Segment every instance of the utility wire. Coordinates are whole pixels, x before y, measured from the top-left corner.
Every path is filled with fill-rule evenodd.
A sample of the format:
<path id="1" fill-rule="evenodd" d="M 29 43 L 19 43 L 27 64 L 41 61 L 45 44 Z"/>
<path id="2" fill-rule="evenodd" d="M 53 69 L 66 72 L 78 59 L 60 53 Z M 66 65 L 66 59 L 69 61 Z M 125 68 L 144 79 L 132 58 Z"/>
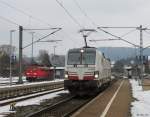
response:
<path id="1" fill-rule="evenodd" d="M 90 22 L 91 20 L 91 22 L 94 26 L 98 26 L 94 23 L 96 22 L 92 22 L 94 21 L 88 16 L 86 12 L 82 9 L 77 1 L 78 0 L 73 0 L 77 7 L 78 7 L 85 17 L 89 19 Z M 123 37 L 137 30 L 136 29 L 132 30 L 126 33 L 120 37 L 113 35 L 111 35 L 125 41 L 128 43 L 129 43 L 133 45 L 132 43 L 123 39 L 121 39 Z M 128 27 L 129 28 L 133 28 L 133 27 Z M 126 28 L 126 27 L 122 27 L 122 28 Z M 113 28 L 115 27 L 110 27 Z M 135 28 L 136 28 L 135 26 L 134 29 Z M 117 27 L 116 26 L 116 28 L 117 28 Z M 104 30 L 103 31 L 104 33 Z M 105 33 L 106 33 L 106 32 L 105 31 Z"/>
<path id="2" fill-rule="evenodd" d="M 144 31 L 145 33 L 149 35 L 150 35 L 150 32 L 149 32 L 145 30 Z M 143 50 L 149 47 L 150 47 L 150 46 L 145 46 L 147 47 L 143 48 Z"/>
<path id="3" fill-rule="evenodd" d="M 2 16 L 0 16 L 0 20 L 1 19 L 14 25 L 19 26 L 20 26 L 20 25 L 13 21 Z"/>
<path id="4" fill-rule="evenodd" d="M 62 28 L 38 28 L 40 29 L 36 28 L 34 29 L 22 29 L 25 30 L 51 30 L 60 29 Z"/>
<path id="5" fill-rule="evenodd" d="M 132 43 L 120 37 L 110 33 L 111 32 L 106 31 L 99 27 L 98 28 L 98 29 L 106 33 L 107 34 L 111 35 L 112 36 L 119 39 L 120 40 L 122 40 L 128 43 L 137 47 L 141 47 L 140 46 Z"/>
<path id="6" fill-rule="evenodd" d="M 83 26 L 81 26 L 81 25 L 69 12 L 63 5 L 63 4 L 58 1 L 58 0 L 54 0 L 60 5 L 58 6 L 61 6 L 67 14 L 74 22 L 75 23 L 81 28 L 83 28 Z"/>
<path id="7" fill-rule="evenodd" d="M 61 4 L 58 0 L 55 1 L 61 6 L 59 7 L 62 7 L 67 14 L 73 21 L 73 22 L 79 26 L 81 28 L 85 28 L 71 15 L 70 12 L 63 6 L 62 2 Z M 74 43 L 76 41 L 73 41 L 72 37 L 71 39 Z M 69 34 L 68 37 L 70 37 Z"/>
<path id="8" fill-rule="evenodd" d="M 52 26 L 50 24 L 40 19 L 35 17 L 30 14 L 28 14 L 28 13 L 23 11 L 23 10 L 17 8 L 1 0 L 0 0 L 0 4 L 1 3 L 19 12 L 27 16 L 28 16 L 28 17 L 43 23 L 49 26 Z"/>
<path id="9" fill-rule="evenodd" d="M 92 40 L 88 40 L 92 42 L 101 41 L 111 41 L 120 40 L 118 39 L 113 39 L 109 38 L 107 39 L 102 39 Z"/>
<path id="10" fill-rule="evenodd" d="M 97 27 L 98 26 L 94 23 L 96 22 L 92 22 L 94 21 L 89 17 L 85 11 L 85 9 L 84 11 L 82 7 L 81 9 L 81 7 L 77 1 L 78 0 L 73 0 L 73 1 L 79 9 L 84 16 L 92 23 L 92 25 Z"/>
<path id="11" fill-rule="evenodd" d="M 62 31 L 65 35 L 66 37 L 67 35 L 68 39 L 72 41 L 74 45 L 80 45 L 80 43 L 79 42 L 74 40 L 71 35 L 66 32 L 63 30 Z"/>
<path id="12" fill-rule="evenodd" d="M 135 29 L 134 29 L 130 31 L 121 36 L 121 38 L 124 37 L 129 34 L 134 32 L 135 31 L 137 30 Z"/>
<path id="13" fill-rule="evenodd" d="M 126 33 L 120 37 L 119 37 L 115 35 L 113 35 L 110 33 L 103 30 L 102 31 L 108 34 L 111 34 L 111 36 L 113 36 L 119 39 L 120 40 L 122 40 L 126 42 L 135 46 L 138 46 L 124 39 L 121 38 L 135 31 L 136 31 L 136 29 L 132 30 Z M 94 26 L 98 26 L 95 24 L 95 21 L 94 23 L 92 19 L 91 21 L 91 19 L 87 14 L 80 6 L 77 1 L 78 0 L 73 0 L 76 5 L 80 10 L 83 14 L 83 15 L 89 19 Z M 132 28 L 134 27 L 129 27 Z M 116 40 L 118 39 L 113 39 Z"/>
<path id="14" fill-rule="evenodd" d="M 62 29 L 56 29 L 58 30 L 54 31 L 51 33 L 45 36 L 40 38 L 32 43 L 29 44 L 22 48 L 23 49 L 28 47 L 35 43 L 36 43 L 46 38 L 46 37 L 50 37 L 49 36 L 54 34 L 60 30 Z"/>
<path id="15" fill-rule="evenodd" d="M 150 32 L 149 32 L 145 30 L 144 31 L 145 33 L 149 35 L 150 35 Z"/>

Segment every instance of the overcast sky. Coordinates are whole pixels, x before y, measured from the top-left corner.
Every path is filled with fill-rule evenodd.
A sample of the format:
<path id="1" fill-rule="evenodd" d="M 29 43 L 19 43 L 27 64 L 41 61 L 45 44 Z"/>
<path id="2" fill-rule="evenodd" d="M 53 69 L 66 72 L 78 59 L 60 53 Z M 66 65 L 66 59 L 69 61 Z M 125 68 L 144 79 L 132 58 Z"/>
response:
<path id="1" fill-rule="evenodd" d="M 65 54 L 69 48 L 75 48 L 80 47 L 84 45 L 84 41 L 81 34 L 77 32 L 82 28 L 86 28 L 95 29 L 98 31 L 91 34 L 88 39 L 96 39 L 113 38 L 113 37 L 97 29 L 98 26 L 132 26 L 136 27 L 143 24 L 143 27 L 150 27 L 150 0 L 58 0 L 69 13 L 75 20 L 72 19 L 58 3 L 56 0 L 0 0 L 0 45 L 5 44 L 9 44 L 10 34 L 10 30 L 15 29 L 16 31 L 19 27 L 2 19 L 3 18 L 9 19 L 11 21 L 23 26 L 25 28 L 39 28 L 56 27 L 60 27 L 63 29 L 48 38 L 44 40 L 57 39 L 62 40 L 62 42 L 56 43 L 36 43 L 34 46 L 34 55 L 37 56 L 39 49 L 46 49 L 49 53 L 53 53 L 53 46 L 57 44 L 56 53 L 59 54 Z M 92 46 L 101 47 L 111 47 L 116 46 L 122 47 L 120 46 L 134 47 L 127 43 L 120 41 L 113 41 L 98 42 L 94 43 L 88 41 L 88 45 Z M 124 37 L 124 39 L 136 44 L 139 44 L 139 30 L 135 30 L 134 32 Z M 108 29 L 106 30 L 118 36 L 121 36 L 134 29 Z M 23 46 L 27 45 L 27 44 L 31 43 L 31 36 L 30 31 L 25 31 L 23 37 Z M 35 40 L 53 31 L 34 31 L 35 35 L 34 40 Z M 150 34 L 143 32 L 144 46 L 150 45 Z M 13 45 L 18 47 L 18 30 L 13 35 Z M 31 47 L 24 49 L 23 51 L 27 56 L 31 56 Z M 78 22 L 81 26 L 76 23 Z"/>

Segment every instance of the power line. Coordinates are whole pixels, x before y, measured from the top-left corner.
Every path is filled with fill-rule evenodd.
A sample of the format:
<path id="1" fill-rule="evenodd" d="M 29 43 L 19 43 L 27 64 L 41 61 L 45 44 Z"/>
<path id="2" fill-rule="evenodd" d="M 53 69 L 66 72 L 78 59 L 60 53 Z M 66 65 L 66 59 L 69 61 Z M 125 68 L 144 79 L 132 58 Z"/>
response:
<path id="1" fill-rule="evenodd" d="M 69 12 L 63 5 L 62 3 L 61 3 L 57 0 L 56 1 L 64 10 L 67 14 L 74 22 L 75 23 L 81 28 L 84 26 L 81 26 L 81 25 Z"/>
<path id="2" fill-rule="evenodd" d="M 117 28 L 124 28 L 122 29 L 128 28 L 126 29 L 133 28 L 131 29 L 136 28 L 137 29 L 139 27 L 110 27 L 106 26 L 102 26 L 98 28 L 114 28 L 112 29 Z"/>
<path id="3" fill-rule="evenodd" d="M 71 40 L 73 42 L 73 44 L 75 44 L 75 45 L 77 44 L 77 45 L 80 44 L 78 41 L 75 41 L 72 37 L 72 36 L 71 36 L 66 32 L 63 29 L 62 32 L 65 33 L 65 35 L 68 37 L 69 40 Z M 78 43 L 78 44 L 77 43 Z"/>
<path id="4" fill-rule="evenodd" d="M 135 29 L 130 31 L 119 37 L 108 32 L 103 30 L 102 28 L 102 31 L 108 34 L 110 34 L 110 35 L 115 37 L 126 42 L 135 46 L 138 46 L 124 39 L 121 38 L 135 31 L 137 30 Z M 87 14 L 80 6 L 77 1 L 78 0 L 73 0 L 76 5 L 84 15 L 86 17 L 90 20 L 95 27 L 96 25 L 94 21 L 93 23 L 93 19 L 92 21 L 91 19 Z M 136 27 L 101 27 L 104 28 L 138 28 Z M 116 40 L 115 38 L 114 40 Z"/>
<path id="5" fill-rule="evenodd" d="M 101 41 L 110 41 L 121 40 L 119 39 L 114 39 L 109 38 L 105 39 L 100 39 L 90 40 L 88 40 L 92 42 Z"/>
<path id="6" fill-rule="evenodd" d="M 46 37 L 50 37 L 49 36 L 54 34 L 60 30 L 62 29 L 57 29 L 57 30 L 52 32 L 45 36 L 40 38 L 32 43 L 29 44 L 22 48 L 23 49 L 28 47 L 35 43 L 36 43 L 46 38 Z"/>
<path id="7" fill-rule="evenodd" d="M 134 29 L 130 31 L 119 37 L 122 37 L 120 38 L 124 37 L 129 34 L 134 32 L 135 31 L 137 30 L 135 29 Z"/>
<path id="8" fill-rule="evenodd" d="M 0 0 L 0 4 L 1 3 L 19 12 L 27 16 L 28 16 L 28 17 L 43 23 L 49 26 L 52 26 L 50 24 L 36 17 L 32 16 L 32 15 L 27 13 L 22 10 L 15 7 L 5 2 Z"/>
<path id="9" fill-rule="evenodd" d="M 34 36 L 35 39 L 38 39 L 42 37 L 45 37 L 45 35 L 42 35 L 41 33 L 35 32 L 36 34 Z M 27 32 L 30 31 L 31 29 L 24 29 L 24 31 L 29 34 L 30 33 L 30 34 L 34 32 Z M 50 28 L 50 29 L 46 29 L 46 30 L 50 30 L 50 29 L 61 29 L 61 28 Z M 37 33 L 39 36 L 36 35 Z M 52 40 L 49 40 L 49 41 L 52 41 Z M 40 29 L 38 29 L 39 31 Z M 45 30 L 45 29 L 42 29 Z M 36 29 L 35 29 L 36 30 Z M 39 37 L 40 36 L 40 37 Z M 38 42 L 39 42 L 39 41 Z M 40 41 L 41 42 L 41 41 Z M 30 45 L 29 46 L 30 46 Z M 27 46 L 28 47 L 28 46 Z M 25 47 L 26 48 L 26 47 Z"/>
<path id="10" fill-rule="evenodd" d="M 101 27 L 98 27 L 98 29 L 106 33 L 107 34 L 108 34 L 114 37 L 120 39 L 118 40 L 122 40 L 128 43 L 137 47 L 139 47 L 139 45 L 134 44 L 122 38 L 111 33 L 107 31 L 102 29 Z"/>
<path id="11" fill-rule="evenodd" d="M 108 34 L 110 34 L 110 35 L 115 37 L 126 42 L 135 46 L 138 46 L 124 39 L 121 38 L 135 31 L 137 30 L 135 29 L 130 31 L 119 37 L 108 32 L 103 30 L 102 28 L 102 31 Z M 89 19 L 94 26 L 96 26 L 95 22 L 93 22 L 93 20 L 88 16 L 86 12 L 82 9 L 77 1 L 78 0 L 73 0 L 76 5 L 80 10 L 83 14 L 83 15 Z M 100 27 L 103 28 L 138 28 L 136 27 Z M 116 40 L 115 38 L 114 40 Z"/>
<path id="12" fill-rule="evenodd" d="M 63 41 L 61 40 L 47 40 L 43 41 L 37 41 L 40 42 L 56 42 L 57 43 L 59 41 Z"/>
<path id="13" fill-rule="evenodd" d="M 34 29 L 22 29 L 25 30 L 51 30 L 60 29 L 62 28 L 38 28 L 40 29 L 36 28 Z"/>
<path id="14" fill-rule="evenodd" d="M 20 26 L 20 25 L 13 21 L 2 16 L 0 16 L 0 20 L 1 19 L 14 25 L 19 26 Z"/>
<path id="15" fill-rule="evenodd" d="M 147 32 L 145 29 L 144 32 L 148 34 L 149 36 L 150 34 L 150 32 Z"/>
<path id="16" fill-rule="evenodd" d="M 96 22 L 92 22 L 94 21 L 89 17 L 85 11 L 85 9 L 84 11 L 82 7 L 81 9 L 81 7 L 77 1 L 78 0 L 73 0 L 73 1 L 79 9 L 84 16 L 93 24 L 91 25 L 98 26 L 94 23 Z"/>

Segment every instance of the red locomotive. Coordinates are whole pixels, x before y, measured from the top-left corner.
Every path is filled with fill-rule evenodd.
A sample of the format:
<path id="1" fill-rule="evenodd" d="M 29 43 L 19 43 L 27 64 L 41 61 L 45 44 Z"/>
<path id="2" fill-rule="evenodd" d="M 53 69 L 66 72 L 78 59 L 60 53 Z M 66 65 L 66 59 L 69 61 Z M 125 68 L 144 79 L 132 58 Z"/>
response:
<path id="1" fill-rule="evenodd" d="M 29 66 L 25 71 L 26 80 L 30 82 L 32 81 L 43 80 L 53 80 L 54 74 L 53 68 L 52 70 L 50 67 L 40 66 L 34 65 L 36 66 Z"/>

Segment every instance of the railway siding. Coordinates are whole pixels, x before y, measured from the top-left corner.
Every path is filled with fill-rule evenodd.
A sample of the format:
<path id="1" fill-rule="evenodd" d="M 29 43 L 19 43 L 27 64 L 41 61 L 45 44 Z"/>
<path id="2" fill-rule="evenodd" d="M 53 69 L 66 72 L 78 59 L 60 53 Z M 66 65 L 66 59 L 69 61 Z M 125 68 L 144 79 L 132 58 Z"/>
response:
<path id="1" fill-rule="evenodd" d="M 85 117 L 83 116 L 90 117 L 102 117 L 102 114 L 107 107 L 108 112 L 107 110 L 104 117 L 126 117 L 130 116 L 130 103 L 132 100 L 131 90 L 130 85 L 128 80 L 123 80 L 125 81 L 119 80 L 106 89 L 104 92 L 99 95 L 92 101 L 82 108 L 77 112 L 73 115 L 71 116 L 74 117 Z M 113 99 L 111 104 L 110 102 L 110 107 L 109 109 L 108 104 L 114 95 L 116 92 L 116 97 L 114 97 L 114 101 Z M 121 84 L 122 82 L 122 86 Z M 120 86 L 120 90 L 119 88 Z M 117 91 L 118 89 L 118 93 Z"/>
<path id="2" fill-rule="evenodd" d="M 0 88 L 0 100 L 6 99 L 19 96 L 26 95 L 30 94 L 44 91 L 51 90 L 59 88 L 62 88 L 64 86 L 64 82 L 62 81 L 58 82 L 46 82 L 37 84 L 25 85 L 9 87 L 4 88 Z"/>

